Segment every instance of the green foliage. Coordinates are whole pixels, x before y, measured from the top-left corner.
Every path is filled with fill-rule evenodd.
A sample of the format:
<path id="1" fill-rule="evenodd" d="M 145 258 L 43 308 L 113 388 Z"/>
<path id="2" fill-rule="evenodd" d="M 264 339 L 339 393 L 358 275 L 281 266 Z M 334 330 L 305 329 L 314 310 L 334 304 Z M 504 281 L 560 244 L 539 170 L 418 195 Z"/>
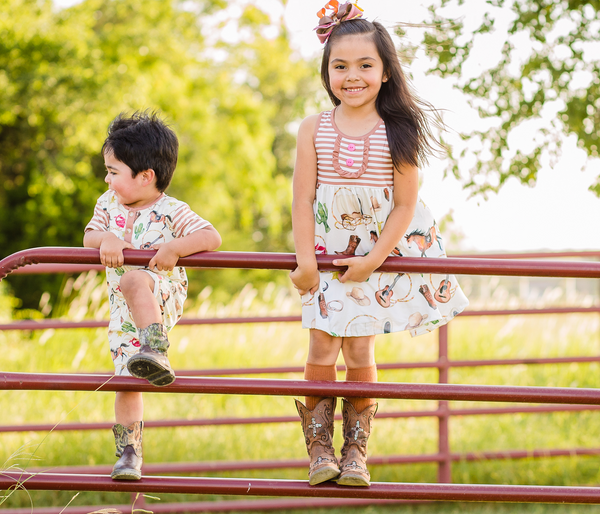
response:
<path id="1" fill-rule="evenodd" d="M 246 10 L 238 22 L 244 37 L 236 44 L 226 44 L 213 37 L 208 44 L 202 26 L 228 5 L 223 0 L 143 0 L 86 0 L 70 8 L 56 11 L 50 0 L 6 0 L 0 8 L 0 172 L 0 211 L 9 213 L 0 229 L 1 257 L 34 246 L 80 246 L 85 225 L 90 220 L 97 197 L 105 190 L 103 161 L 99 153 L 110 120 L 120 112 L 149 108 L 161 110 L 180 138 L 180 160 L 169 194 L 187 202 L 222 233 L 224 250 L 259 251 L 290 251 L 291 164 L 294 138 L 287 125 L 304 114 L 306 103 L 318 86 L 315 69 L 292 55 L 287 35 L 279 22 L 254 7 Z M 61 280 L 15 276 L 8 279 L 25 306 L 35 307 L 44 288 L 56 295 Z M 270 39 L 261 35 L 267 24 L 278 24 L 279 36 Z M 239 283 L 239 274 L 233 272 L 212 285 L 226 287 L 225 281 Z"/>
<path id="2" fill-rule="evenodd" d="M 535 185 L 542 155 L 547 155 L 554 160 L 560 155 L 563 135 L 575 134 L 579 146 L 591 157 L 597 158 L 600 144 L 600 56 L 595 45 L 599 43 L 600 3 L 596 0 L 573 0 L 556 2 L 548 0 L 519 0 L 512 2 L 489 0 L 485 2 L 485 15 L 475 20 L 468 10 L 471 4 L 479 14 L 483 2 L 472 3 L 464 0 L 438 0 L 430 9 L 430 21 L 436 26 L 424 36 L 427 54 L 433 61 L 431 73 L 455 79 L 457 87 L 469 96 L 482 117 L 491 119 L 490 127 L 467 134 L 463 138 L 476 147 L 473 151 L 476 162 L 464 185 L 475 194 L 496 191 L 512 176 L 529 187 Z M 508 13 L 510 18 L 499 62 L 476 77 L 464 78 L 464 67 L 475 49 L 486 44 L 485 37 L 490 33 L 502 38 Z M 545 112 L 556 112 L 549 126 L 536 126 L 536 135 L 530 138 L 534 148 L 525 152 L 511 150 L 508 140 L 510 134 L 525 123 L 541 119 Z M 447 6 L 464 11 L 466 16 L 457 21 L 446 19 L 442 13 Z M 466 150 L 452 157 L 454 174 L 459 177 L 459 160 L 465 156 Z M 590 189 L 600 196 L 600 178 Z"/>

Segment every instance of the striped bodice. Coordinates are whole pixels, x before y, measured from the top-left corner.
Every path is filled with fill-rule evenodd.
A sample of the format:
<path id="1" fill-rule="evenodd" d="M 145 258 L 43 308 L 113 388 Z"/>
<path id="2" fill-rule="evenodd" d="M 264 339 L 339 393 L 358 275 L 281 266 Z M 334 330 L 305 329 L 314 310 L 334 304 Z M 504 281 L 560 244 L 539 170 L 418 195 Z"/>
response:
<path id="1" fill-rule="evenodd" d="M 388 145 L 385 125 L 382 119 L 368 134 L 361 136 L 347 136 L 340 132 L 335 124 L 334 115 L 334 110 L 321 113 L 315 132 L 314 141 L 317 157 L 317 183 L 327 185 L 348 185 L 368 187 L 388 187 L 393 186 L 393 176 L 394 170 Z"/>

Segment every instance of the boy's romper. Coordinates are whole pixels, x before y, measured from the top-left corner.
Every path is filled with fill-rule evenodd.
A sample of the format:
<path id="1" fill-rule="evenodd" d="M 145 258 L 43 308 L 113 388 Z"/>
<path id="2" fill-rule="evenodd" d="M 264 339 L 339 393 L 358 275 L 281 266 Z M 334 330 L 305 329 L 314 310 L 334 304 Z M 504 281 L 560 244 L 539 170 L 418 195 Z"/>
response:
<path id="1" fill-rule="evenodd" d="M 98 199 L 93 217 L 84 230 L 110 231 L 123 240 L 140 249 L 149 249 L 152 245 L 165 243 L 177 238 L 183 237 L 212 225 L 191 210 L 187 204 L 170 197 L 163 193 L 154 203 L 140 208 L 130 208 L 119 203 L 113 191 L 109 190 Z M 117 375 L 128 375 L 127 362 L 131 356 L 138 352 L 140 345 L 137 335 L 137 329 L 120 288 L 120 278 L 125 272 L 136 269 L 142 269 L 152 277 L 155 284 L 154 293 L 161 311 L 163 324 L 168 331 L 175 325 L 182 315 L 183 304 L 187 295 L 187 277 L 184 268 L 176 267 L 171 271 L 159 271 L 137 266 L 123 266 L 118 268 L 106 268 L 110 310 L 110 321 L 108 335 L 111 353 Z"/>
<path id="2" fill-rule="evenodd" d="M 315 225 L 315 250 L 317 254 L 338 254 L 340 258 L 365 255 L 372 249 L 379 236 L 394 205 L 393 188 L 393 166 L 384 123 L 382 119 L 371 132 L 362 137 L 346 136 L 335 126 L 334 109 L 320 114 L 314 136 L 314 142 L 317 155 L 317 187 L 314 205 Z M 431 331 L 448 322 L 469 304 L 453 275 L 406 273 L 374 273 L 363 283 L 339 281 L 339 272 L 320 272 L 320 289 L 313 295 L 304 295 L 302 313 L 303 327 L 319 329 L 335 336 L 365 336 L 407 330 L 414 336 Z M 419 197 L 409 228 L 390 255 L 412 257 L 446 257 L 442 238 L 433 216 Z"/>

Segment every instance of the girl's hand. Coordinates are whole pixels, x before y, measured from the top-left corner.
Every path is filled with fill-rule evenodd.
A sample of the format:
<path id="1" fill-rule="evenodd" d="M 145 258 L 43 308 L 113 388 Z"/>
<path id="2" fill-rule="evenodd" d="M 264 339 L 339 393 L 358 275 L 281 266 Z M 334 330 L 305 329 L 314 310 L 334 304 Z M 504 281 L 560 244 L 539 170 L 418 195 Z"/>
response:
<path id="1" fill-rule="evenodd" d="M 299 267 L 298 267 L 289 274 L 291 280 L 300 295 L 304 295 L 308 293 L 313 294 L 318 290 L 320 283 L 320 276 L 317 268 L 307 271 Z"/>
<path id="2" fill-rule="evenodd" d="M 378 266 L 373 266 L 373 264 L 366 256 L 357 256 L 359 257 L 354 257 L 342 259 L 336 259 L 332 261 L 333 265 L 338 266 L 346 266 L 349 268 L 345 271 L 340 271 L 339 280 L 343 283 L 349 281 L 358 282 L 362 282 L 366 281 Z"/>
<path id="3" fill-rule="evenodd" d="M 159 271 L 172 271 L 176 265 L 180 257 L 180 256 L 169 243 L 163 243 L 161 244 L 151 245 L 151 249 L 158 250 L 154 257 L 150 260 L 148 266 L 151 271 L 155 269 Z"/>
<path id="4" fill-rule="evenodd" d="M 131 249 L 135 247 L 130 243 L 123 241 L 113 234 L 109 233 L 110 234 L 103 239 L 99 247 L 101 263 L 105 266 L 112 268 L 116 268 L 121 267 L 124 263 L 123 249 Z"/>

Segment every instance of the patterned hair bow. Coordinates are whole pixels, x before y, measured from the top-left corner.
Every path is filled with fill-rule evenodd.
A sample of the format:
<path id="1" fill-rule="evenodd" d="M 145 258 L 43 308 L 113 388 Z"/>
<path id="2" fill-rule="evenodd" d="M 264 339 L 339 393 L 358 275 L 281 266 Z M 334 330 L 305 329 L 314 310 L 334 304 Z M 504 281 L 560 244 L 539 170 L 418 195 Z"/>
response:
<path id="1" fill-rule="evenodd" d="M 325 5 L 317 14 L 320 19 L 319 24 L 315 29 L 318 37 L 321 43 L 326 43 L 334 27 L 342 22 L 362 17 L 363 10 L 355 4 L 349 1 L 342 4 L 337 0 L 330 0 Z M 327 13 L 328 9 L 332 10 L 330 14 Z"/>

